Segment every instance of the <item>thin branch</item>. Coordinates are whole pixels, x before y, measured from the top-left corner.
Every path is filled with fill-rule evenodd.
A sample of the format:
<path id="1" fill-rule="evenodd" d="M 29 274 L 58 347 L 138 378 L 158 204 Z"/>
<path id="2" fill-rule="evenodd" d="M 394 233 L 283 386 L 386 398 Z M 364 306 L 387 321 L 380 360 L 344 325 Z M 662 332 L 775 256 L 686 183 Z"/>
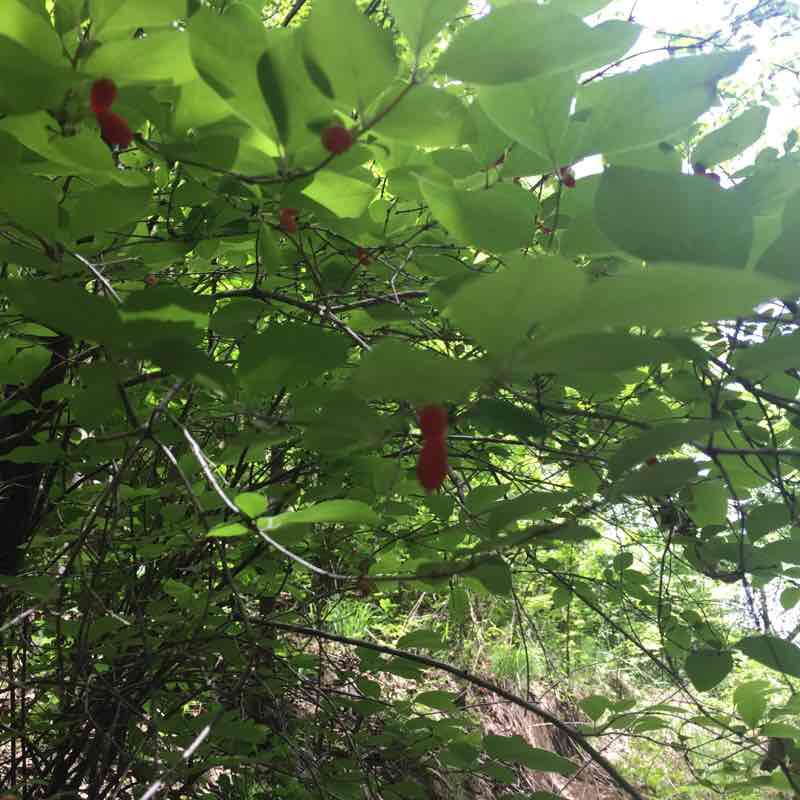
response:
<path id="1" fill-rule="evenodd" d="M 295 0 L 294 4 L 285 17 L 281 24 L 283 28 L 286 27 L 290 24 L 292 20 L 302 8 L 306 2 L 306 0 Z"/>

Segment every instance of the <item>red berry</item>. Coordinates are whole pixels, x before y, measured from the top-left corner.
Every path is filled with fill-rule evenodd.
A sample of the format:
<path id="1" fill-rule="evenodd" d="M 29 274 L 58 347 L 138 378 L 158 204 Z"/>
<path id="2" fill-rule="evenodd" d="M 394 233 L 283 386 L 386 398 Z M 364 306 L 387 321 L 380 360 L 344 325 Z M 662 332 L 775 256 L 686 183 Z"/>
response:
<path id="1" fill-rule="evenodd" d="M 120 116 L 110 111 L 105 111 L 96 115 L 101 131 L 102 138 L 111 146 L 116 145 L 123 148 L 128 147 L 131 143 L 133 139 L 133 135 L 127 122 Z"/>
<path id="2" fill-rule="evenodd" d="M 279 214 L 280 222 L 280 226 L 284 232 L 291 234 L 298 232 L 297 213 L 299 212 L 293 208 L 282 208 Z"/>
<path id="3" fill-rule="evenodd" d="M 110 79 L 104 78 L 94 82 L 91 88 L 90 95 L 90 104 L 92 111 L 96 114 L 100 114 L 109 110 L 116 98 L 117 94 L 117 88 L 114 82 Z"/>
<path id="4" fill-rule="evenodd" d="M 358 264 L 364 266 L 368 265 L 371 261 L 369 251 L 359 246 L 356 251 L 356 257 Z"/>
<path id="5" fill-rule="evenodd" d="M 147 286 L 152 287 L 157 285 L 159 281 L 158 276 L 153 273 L 149 273 L 144 280 Z"/>
<path id="6" fill-rule="evenodd" d="M 419 424 L 423 435 L 426 439 L 434 437 L 441 437 L 445 434 L 448 424 L 448 415 L 447 411 L 443 406 L 435 405 L 429 405 L 419 409 L 418 416 Z"/>
<path id="7" fill-rule="evenodd" d="M 654 457 L 651 457 L 646 460 L 646 464 L 649 466 L 653 466 L 657 464 L 659 462 L 658 461 L 657 457 L 653 456 Z"/>
<path id="8" fill-rule="evenodd" d="M 336 155 L 342 154 L 349 150 L 353 143 L 353 137 L 350 131 L 345 128 L 341 125 L 332 125 L 323 130 L 321 136 L 322 143 L 326 150 Z"/>
<path id="9" fill-rule="evenodd" d="M 427 438 L 418 457 L 417 470 L 417 475 L 419 482 L 427 491 L 431 492 L 441 487 L 447 475 L 448 470 L 446 441 L 443 436 Z"/>
<path id="10" fill-rule="evenodd" d="M 574 188 L 576 185 L 576 180 L 574 172 L 570 166 L 560 168 L 559 173 L 562 183 L 568 188 Z"/>

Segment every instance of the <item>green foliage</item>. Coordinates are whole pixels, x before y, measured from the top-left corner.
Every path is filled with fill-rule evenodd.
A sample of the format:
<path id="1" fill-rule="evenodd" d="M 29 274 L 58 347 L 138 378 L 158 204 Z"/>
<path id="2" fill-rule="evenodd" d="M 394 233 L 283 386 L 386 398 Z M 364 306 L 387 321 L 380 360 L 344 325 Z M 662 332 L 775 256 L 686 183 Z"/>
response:
<path id="1" fill-rule="evenodd" d="M 769 112 L 755 104 L 696 139 L 721 91 L 733 98 L 748 50 L 739 49 L 739 25 L 727 45 L 672 42 L 655 64 L 626 59 L 643 29 L 631 19 L 590 19 L 606 2 L 496 2 L 481 11 L 465 0 L 313 0 L 307 3 L 209 0 L 6 0 L 0 22 L 0 370 L 4 390 L 0 420 L 0 630 L 7 662 L 0 680 L 0 785 L 25 798 L 150 796 L 320 798 L 477 796 L 548 797 L 568 780 L 577 793 L 610 781 L 633 798 L 645 794 L 795 790 L 790 746 L 781 771 L 756 774 L 768 737 L 800 744 L 799 707 L 789 679 L 800 677 L 796 627 L 800 549 L 797 521 L 800 159 L 790 138 L 782 154 L 768 149 L 719 186 L 691 169 L 728 163 L 761 139 Z M 432 402 L 446 408 L 447 478 L 437 492 L 425 492 L 414 473 L 423 438 L 416 412 Z M 99 77 L 118 86 L 114 109 L 136 133 L 129 148 L 104 143 L 88 95 Z M 347 127 L 354 144 L 337 155 L 324 148 L 320 133 L 333 124 Z M 599 175 L 577 161 L 599 154 Z"/>

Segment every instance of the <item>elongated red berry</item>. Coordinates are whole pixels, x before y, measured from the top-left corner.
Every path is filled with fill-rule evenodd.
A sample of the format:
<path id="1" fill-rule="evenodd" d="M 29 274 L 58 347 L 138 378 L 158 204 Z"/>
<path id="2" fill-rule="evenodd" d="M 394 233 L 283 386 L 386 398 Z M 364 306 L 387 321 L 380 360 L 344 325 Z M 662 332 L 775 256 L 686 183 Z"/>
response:
<path id="1" fill-rule="evenodd" d="M 114 112 L 106 111 L 96 115 L 101 131 L 102 138 L 111 146 L 116 145 L 123 148 L 128 147 L 131 143 L 133 139 L 133 134 L 126 120 Z"/>
<path id="2" fill-rule="evenodd" d="M 576 180 L 574 172 L 571 167 L 567 166 L 568 167 L 562 167 L 559 171 L 562 183 L 568 188 L 574 188 L 576 185 Z"/>
<path id="3" fill-rule="evenodd" d="M 292 234 L 297 232 L 298 228 L 297 217 L 297 210 L 293 208 L 282 208 L 279 214 L 280 226 L 284 232 Z"/>
<path id="4" fill-rule="evenodd" d="M 349 150 L 353 143 L 353 137 L 350 131 L 341 125 L 333 125 L 324 129 L 321 134 L 322 143 L 326 150 L 336 155 L 341 154 Z"/>
<path id="5" fill-rule="evenodd" d="M 103 78 L 94 82 L 91 88 L 90 95 L 90 104 L 92 111 L 96 114 L 100 114 L 109 110 L 116 99 L 117 93 L 117 88 L 115 84 L 111 79 Z"/>
<path id="6" fill-rule="evenodd" d="M 440 488 L 447 476 L 448 467 L 447 452 L 447 445 L 444 436 L 427 438 L 420 452 L 417 464 L 417 475 L 420 485 L 430 493 Z"/>
<path id="7" fill-rule="evenodd" d="M 357 247 L 356 254 L 356 258 L 359 265 L 365 266 L 369 264 L 371 260 L 370 256 L 369 251 L 361 247 Z"/>
<path id="8" fill-rule="evenodd" d="M 447 410 L 443 407 L 439 405 L 429 405 L 419 409 L 418 416 L 419 423 L 423 436 L 427 439 L 433 437 L 440 437 L 444 435 L 447 429 L 448 423 L 448 417 Z"/>

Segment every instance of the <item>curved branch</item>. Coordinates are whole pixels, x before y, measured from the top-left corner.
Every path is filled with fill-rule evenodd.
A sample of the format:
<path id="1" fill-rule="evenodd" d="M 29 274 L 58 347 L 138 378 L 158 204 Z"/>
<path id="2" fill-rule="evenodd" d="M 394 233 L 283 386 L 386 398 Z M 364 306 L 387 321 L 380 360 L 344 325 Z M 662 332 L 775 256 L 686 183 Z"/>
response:
<path id="1" fill-rule="evenodd" d="M 526 700 L 478 676 L 444 662 L 426 656 L 418 655 L 387 646 L 335 634 L 313 628 L 286 623 L 270 622 L 271 627 L 310 637 L 316 637 L 358 647 L 362 647 L 385 654 L 410 660 L 447 673 L 487 690 L 511 703 L 539 716 L 564 733 L 608 774 L 610 778 L 634 800 L 646 800 L 645 796 L 626 780 L 607 759 L 588 742 L 585 736 L 568 724 L 536 704 Z"/>

